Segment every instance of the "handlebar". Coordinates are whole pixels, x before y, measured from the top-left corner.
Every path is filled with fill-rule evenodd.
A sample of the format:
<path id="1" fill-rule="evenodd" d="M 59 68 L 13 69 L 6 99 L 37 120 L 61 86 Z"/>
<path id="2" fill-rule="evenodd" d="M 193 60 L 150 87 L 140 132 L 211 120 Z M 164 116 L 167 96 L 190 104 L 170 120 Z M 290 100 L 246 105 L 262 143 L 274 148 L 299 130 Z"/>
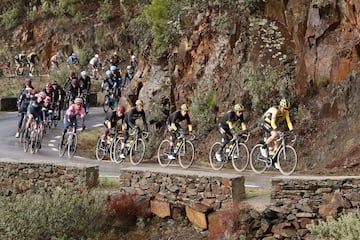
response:
<path id="1" fill-rule="evenodd" d="M 183 129 L 179 129 L 181 130 L 178 130 L 179 134 L 178 139 L 185 138 L 185 133 Z M 195 140 L 196 137 L 195 134 L 194 135 L 191 131 L 191 133 L 189 133 L 190 138 L 189 136 L 188 140 L 191 141 Z"/>

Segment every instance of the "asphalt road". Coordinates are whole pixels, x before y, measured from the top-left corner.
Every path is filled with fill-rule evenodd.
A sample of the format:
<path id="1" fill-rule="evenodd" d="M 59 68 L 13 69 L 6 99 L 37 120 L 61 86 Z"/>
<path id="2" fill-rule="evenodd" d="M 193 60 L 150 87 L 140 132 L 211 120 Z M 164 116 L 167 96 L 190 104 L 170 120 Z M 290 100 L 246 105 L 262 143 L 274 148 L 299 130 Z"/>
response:
<path id="1" fill-rule="evenodd" d="M 271 177 L 279 175 L 279 172 L 271 171 L 258 175 L 249 170 L 245 171 L 241 174 L 232 169 L 223 169 L 219 171 L 212 170 L 210 167 L 202 167 L 194 165 L 187 169 L 183 169 L 177 165 L 171 165 L 166 168 L 161 168 L 158 164 L 142 163 L 137 166 L 132 166 L 127 160 L 125 163 L 119 164 L 113 163 L 109 161 L 104 161 L 100 162 L 95 159 L 84 158 L 76 155 L 73 159 L 59 158 L 57 147 L 63 126 L 61 121 L 57 127 L 57 128 L 50 129 L 43 139 L 42 147 L 37 154 L 31 154 L 30 152 L 24 153 L 22 146 L 20 143 L 19 139 L 15 138 L 15 135 L 19 118 L 17 112 L 0 112 L 0 143 L 0 158 L 23 159 L 35 159 L 58 162 L 68 162 L 80 164 L 97 165 L 99 166 L 100 176 L 113 177 L 119 176 L 120 170 L 123 169 L 130 169 L 155 171 L 159 171 L 169 173 L 205 176 L 216 176 L 233 177 L 241 175 L 245 177 L 245 186 L 251 188 L 271 189 Z M 88 129 L 103 127 L 104 112 L 102 108 L 92 108 L 86 119 L 86 125 Z"/>

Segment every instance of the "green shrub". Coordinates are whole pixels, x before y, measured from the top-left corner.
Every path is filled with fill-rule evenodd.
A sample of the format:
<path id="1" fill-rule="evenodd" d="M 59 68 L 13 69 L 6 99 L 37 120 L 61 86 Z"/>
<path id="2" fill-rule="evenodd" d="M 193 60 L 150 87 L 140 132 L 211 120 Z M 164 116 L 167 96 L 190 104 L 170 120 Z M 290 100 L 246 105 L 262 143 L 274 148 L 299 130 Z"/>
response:
<path id="1" fill-rule="evenodd" d="M 334 219 L 333 217 L 329 217 L 326 221 L 322 221 L 318 224 L 310 224 L 306 226 L 311 232 L 313 234 L 317 235 L 319 240 L 338 239 L 356 240 L 359 239 L 360 233 L 360 212 L 354 213 L 347 213 L 341 215 L 338 219 Z"/>
<path id="2" fill-rule="evenodd" d="M 2 12 L 0 17 L 1 19 L 1 24 L 6 30 L 11 29 L 11 28 L 16 26 L 19 22 L 19 20 L 21 12 L 20 4 L 18 3 L 14 3 Z"/>
<path id="3" fill-rule="evenodd" d="M 107 197 L 106 194 L 100 193 L 93 191 L 82 193 L 57 189 L 52 192 L 42 193 L 37 194 L 31 193 L 7 197 L 0 197 L 0 212 L 1 216 L 0 221 L 0 239 L 36 239 L 40 240 L 45 239 L 101 239 L 101 232 L 107 229 L 107 222 L 112 213 L 106 206 Z"/>
<path id="4" fill-rule="evenodd" d="M 252 103 L 252 108 L 256 113 L 261 114 L 269 107 L 273 104 L 276 104 L 281 97 L 286 97 L 291 100 L 295 94 L 295 81 L 291 79 L 291 69 L 287 66 L 281 66 L 275 67 L 267 65 L 268 66 L 261 66 L 255 65 L 251 63 L 247 63 L 241 70 L 241 75 L 244 82 L 244 86 L 245 90 L 249 93 Z"/>
<path id="5" fill-rule="evenodd" d="M 108 23 L 111 20 L 112 16 L 112 11 L 113 7 L 112 4 L 112 0 L 104 0 L 100 2 L 100 6 L 96 13 L 97 19 L 99 21 L 104 23 Z"/>
<path id="6" fill-rule="evenodd" d="M 196 119 L 197 123 L 197 135 L 203 135 L 216 128 L 216 110 L 217 112 L 216 95 L 212 88 L 212 84 L 210 83 L 202 86 L 198 86 L 195 91 L 190 108 L 190 114 L 192 115 L 192 119 Z"/>

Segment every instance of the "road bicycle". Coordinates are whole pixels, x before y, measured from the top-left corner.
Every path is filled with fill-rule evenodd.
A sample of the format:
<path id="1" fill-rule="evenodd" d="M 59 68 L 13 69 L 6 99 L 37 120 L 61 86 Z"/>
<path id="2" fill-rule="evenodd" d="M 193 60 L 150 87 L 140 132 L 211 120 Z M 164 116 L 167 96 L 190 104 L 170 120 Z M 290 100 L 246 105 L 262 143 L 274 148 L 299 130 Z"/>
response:
<path id="1" fill-rule="evenodd" d="M 174 147 L 173 153 L 171 151 L 170 140 L 166 139 L 163 140 L 160 144 L 158 148 L 157 156 L 159 164 L 161 167 L 165 167 L 169 166 L 172 161 L 172 159 L 168 156 L 174 154 L 176 158 L 178 158 L 179 163 L 182 168 L 189 168 L 192 164 L 194 160 L 194 156 L 195 152 L 194 146 L 192 142 L 195 138 L 195 135 L 191 134 L 190 138 L 186 138 L 184 131 L 179 131 L 179 135 L 177 138 L 176 144 Z"/>
<path id="2" fill-rule="evenodd" d="M 260 174 L 264 172 L 268 168 L 269 168 L 277 163 L 279 171 L 284 175 L 289 175 L 293 173 L 296 169 L 298 160 L 297 155 L 295 148 L 291 145 L 286 144 L 286 139 L 292 138 L 291 143 L 294 144 L 297 138 L 296 134 L 289 132 L 280 132 L 280 137 L 274 141 L 280 141 L 280 146 L 274 153 L 271 151 L 267 151 L 267 153 L 260 153 L 264 143 L 259 143 L 252 148 L 250 155 L 250 164 L 252 169 L 255 173 Z M 268 133 L 266 135 L 264 141 L 266 141 Z"/>
<path id="3" fill-rule="evenodd" d="M 30 152 L 33 154 L 37 153 L 38 151 L 41 147 L 41 142 L 43 137 L 44 127 L 41 122 L 39 124 L 38 122 L 33 120 L 31 123 L 30 128 L 26 128 L 24 135 L 25 135 L 23 144 L 24 150 L 24 152 L 27 152 L 29 149 L 30 147 Z"/>
<path id="4" fill-rule="evenodd" d="M 96 157 L 98 161 L 102 161 L 107 156 L 105 155 L 109 155 L 111 161 L 114 161 L 114 151 L 116 142 L 119 138 L 119 135 L 117 130 L 113 130 L 111 129 L 108 136 L 107 136 L 106 140 L 103 140 L 101 135 L 98 139 L 96 149 Z"/>
<path id="5" fill-rule="evenodd" d="M 19 133 L 20 143 L 24 144 L 22 143 L 24 143 L 27 129 L 26 128 L 26 124 L 28 120 L 28 117 L 26 113 L 25 114 L 25 115 L 23 119 L 22 124 L 20 128 Z"/>
<path id="6" fill-rule="evenodd" d="M 113 157 L 112 160 L 117 163 L 121 163 L 124 159 L 125 158 L 119 158 L 122 152 L 125 156 L 129 155 L 130 161 L 132 165 L 138 165 L 143 160 L 146 148 L 145 140 L 148 138 L 149 132 L 144 131 L 135 129 L 130 135 L 127 143 L 125 145 L 124 143 L 124 139 L 123 137 L 119 137 L 116 141 L 113 153 Z M 122 146 L 124 146 L 123 150 Z"/>
<path id="7" fill-rule="evenodd" d="M 249 139 L 250 133 L 244 133 L 237 137 L 233 137 L 229 142 L 222 153 L 220 151 L 222 144 L 221 142 L 216 142 L 211 146 L 209 154 L 209 160 L 211 167 L 215 170 L 219 170 L 223 168 L 230 160 L 234 168 L 237 172 L 243 172 L 248 165 L 249 161 L 249 151 L 247 145 L 245 144 Z M 220 153 L 220 158 L 220 159 L 216 157 L 216 153 Z"/>
<path id="8" fill-rule="evenodd" d="M 66 151 L 67 153 L 68 158 L 72 158 L 75 154 L 77 148 L 78 138 L 78 137 L 75 131 L 76 129 L 76 124 L 75 122 L 71 122 L 73 123 L 68 127 L 66 132 L 64 136 L 64 141 L 59 143 L 59 157 L 63 157 L 65 153 Z"/>

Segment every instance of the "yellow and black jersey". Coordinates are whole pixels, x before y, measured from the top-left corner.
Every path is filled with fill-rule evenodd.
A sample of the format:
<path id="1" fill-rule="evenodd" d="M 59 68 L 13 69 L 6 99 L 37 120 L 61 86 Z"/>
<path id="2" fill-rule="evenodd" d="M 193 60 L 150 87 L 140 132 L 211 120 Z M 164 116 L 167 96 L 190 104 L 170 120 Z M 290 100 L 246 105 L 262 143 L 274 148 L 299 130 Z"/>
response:
<path id="1" fill-rule="evenodd" d="M 285 117 L 288 127 L 290 131 L 293 130 L 293 126 L 289 115 L 289 111 L 287 110 L 286 110 L 282 113 L 278 107 L 271 107 L 264 113 L 263 118 L 264 122 L 272 127 L 272 129 L 276 130 L 277 128 L 276 121 L 278 118 L 279 117 Z"/>
<path id="2" fill-rule="evenodd" d="M 224 115 L 221 119 L 219 124 L 221 128 L 222 128 L 225 130 L 230 130 L 234 128 L 236 123 L 241 123 L 241 127 L 244 132 L 246 129 L 246 123 L 245 125 L 243 114 L 242 114 L 239 116 L 237 116 L 234 110 L 231 110 L 224 114 Z"/>

